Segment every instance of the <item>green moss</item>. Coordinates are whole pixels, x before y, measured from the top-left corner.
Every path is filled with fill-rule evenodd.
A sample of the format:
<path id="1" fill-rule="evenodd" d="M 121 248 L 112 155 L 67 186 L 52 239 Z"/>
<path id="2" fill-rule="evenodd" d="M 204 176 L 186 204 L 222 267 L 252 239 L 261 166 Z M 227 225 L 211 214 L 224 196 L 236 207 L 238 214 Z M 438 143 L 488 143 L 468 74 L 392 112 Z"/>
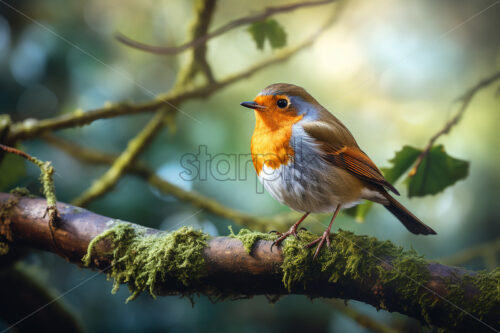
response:
<path id="1" fill-rule="evenodd" d="M 247 253 L 251 253 L 253 246 L 257 240 L 275 240 L 277 237 L 277 235 L 268 233 L 257 232 L 246 229 L 241 229 L 238 234 L 234 234 L 231 226 L 229 226 L 230 233 L 228 236 L 232 238 L 239 239 L 242 243 Z"/>
<path id="2" fill-rule="evenodd" d="M 9 192 L 14 195 L 5 203 L 0 205 L 0 255 L 4 255 L 8 254 L 10 247 L 9 242 L 12 242 L 12 232 L 10 226 L 10 218 L 11 210 L 19 203 L 19 198 L 24 196 L 33 197 L 27 188 L 17 187 Z"/>
<path id="3" fill-rule="evenodd" d="M 18 197 L 27 197 L 34 198 L 37 196 L 32 195 L 28 189 L 24 187 L 17 187 L 13 189 L 8 192 Z"/>
<path id="4" fill-rule="evenodd" d="M 484 316 L 488 313 L 500 313 L 500 268 L 496 268 L 496 269 L 490 272 L 482 272 L 477 275 L 473 284 L 479 289 L 480 293 L 475 302 L 477 304 L 481 304 L 478 315 L 480 319 L 484 319 Z M 500 327 L 500 316 L 497 316 L 495 324 Z"/>
<path id="5" fill-rule="evenodd" d="M 131 293 L 126 302 L 135 299 L 142 291 L 148 291 L 154 297 L 155 288 L 169 279 L 174 279 L 187 286 L 205 275 L 205 262 L 202 254 L 206 244 L 207 235 L 186 226 L 172 233 L 147 234 L 145 228 L 137 228 L 128 223 L 120 222 L 93 239 L 89 244 L 87 254 L 82 259 L 85 265 L 90 265 L 93 253 L 98 243 L 105 240 L 111 243 L 112 251 L 111 267 L 108 272 L 108 277 L 114 279 L 113 293 L 117 291 L 120 284 L 127 283 Z"/>
<path id="6" fill-rule="evenodd" d="M 372 237 L 354 235 L 350 232 L 340 230 L 335 234 L 331 234 L 331 250 L 325 246 L 320 252 L 316 261 L 312 260 L 316 247 L 308 248 L 304 247 L 319 236 L 301 230 L 299 240 L 290 237 L 285 240 L 283 248 L 284 260 L 282 267 L 284 272 L 283 282 L 290 291 L 294 284 L 301 283 L 306 289 L 308 283 L 313 283 L 320 276 L 324 276 L 331 282 L 337 282 L 342 278 L 359 280 L 370 279 L 379 272 L 380 259 L 394 256 L 403 250 L 386 241 L 380 241 Z"/>
<path id="7" fill-rule="evenodd" d="M 12 235 L 12 231 L 10 227 L 10 217 L 11 211 L 17 204 L 19 200 L 19 196 L 15 196 L 10 198 L 6 203 L 0 205 L 0 255 L 4 255 L 8 254 L 10 248 L 9 243 L 13 241 Z"/>

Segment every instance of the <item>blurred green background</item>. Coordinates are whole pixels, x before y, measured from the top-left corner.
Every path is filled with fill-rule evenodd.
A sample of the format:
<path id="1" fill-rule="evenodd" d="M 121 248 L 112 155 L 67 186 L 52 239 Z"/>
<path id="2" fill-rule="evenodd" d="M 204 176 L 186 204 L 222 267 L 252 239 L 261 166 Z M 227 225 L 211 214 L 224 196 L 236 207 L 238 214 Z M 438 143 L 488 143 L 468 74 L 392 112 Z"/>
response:
<path id="1" fill-rule="evenodd" d="M 266 194 L 256 193 L 256 176 L 251 168 L 246 180 L 220 182 L 211 178 L 189 182 L 180 179 L 180 158 L 187 153 L 197 153 L 199 145 L 206 145 L 210 154 L 225 153 L 248 154 L 255 115 L 238 105 L 241 101 L 250 100 L 265 86 L 278 82 L 293 83 L 304 87 L 349 128 L 362 148 L 382 168 L 405 143 L 422 149 L 429 139 L 456 112 L 457 106 L 451 102 L 471 86 L 500 69 L 500 6 L 493 1 L 454 0 L 436 1 L 355 0 L 349 2 L 339 21 L 311 46 L 288 61 L 274 66 L 224 89 L 205 100 L 185 102 L 180 109 L 199 121 L 178 113 L 176 133 L 164 130 L 141 157 L 166 179 L 186 189 L 196 190 L 228 206 L 256 215 L 268 215 L 290 211 Z M 28 118 L 42 119 L 78 109 L 89 110 L 111 102 L 147 100 L 172 88 L 179 68 L 187 59 L 187 53 L 176 56 L 157 56 L 132 49 L 117 42 L 112 36 L 117 30 L 136 40 L 161 45 L 177 45 L 187 40 L 190 21 L 193 15 L 193 1 L 147 0 L 72 1 L 8 1 L 19 13 L 0 2 L 0 113 L 7 113 L 16 121 Z M 432 258 L 447 256 L 472 246 L 497 239 L 500 233 L 499 213 L 500 161 L 498 127 L 500 123 L 498 83 L 480 92 L 473 101 L 460 124 L 441 140 L 450 155 L 471 162 L 469 177 L 437 195 L 408 200 L 402 183 L 396 185 L 402 192 L 402 202 L 439 234 L 431 237 L 414 236 L 380 206 L 372 210 L 363 224 L 343 215 L 337 220 L 335 227 L 390 240 Z M 191 331 L 216 331 L 269 332 L 299 330 L 326 332 L 362 332 L 367 330 L 337 311 L 327 301 L 295 296 L 285 297 L 273 306 L 264 297 L 212 304 L 205 296 L 195 297 L 195 307 L 187 298 L 163 297 L 154 300 L 146 294 L 125 306 L 127 291 L 125 286 L 114 296 L 110 294 L 111 285 L 101 274 L 70 292 L 62 300 L 88 332 Z M 162 194 L 137 177 L 125 176 L 112 192 L 88 206 L 94 212 L 170 231 L 184 225 L 192 225 L 214 235 L 226 235 L 232 222 L 206 213 Z M 84 165 L 40 140 L 23 141 L 21 148 L 40 159 L 52 161 L 57 171 L 55 178 L 58 200 L 69 202 L 89 186 L 107 168 Z M 267 45 L 263 51 L 257 49 L 245 26 L 208 42 L 208 58 L 217 80 L 277 53 Z M 152 115 L 144 114 L 97 121 L 86 127 L 59 131 L 55 134 L 86 146 L 118 154 Z M 38 280 L 57 293 L 65 292 L 96 273 L 67 263 L 53 254 L 34 252 L 24 261 Z M 329 5 L 303 9 L 274 17 L 285 28 L 289 47 L 296 45 L 318 28 L 335 7 Z M 219 0 L 211 30 L 229 21 L 287 1 L 260 1 L 246 2 Z M 409 331 L 420 331 L 419 325 L 403 316 L 377 310 L 352 300 L 349 305 L 381 322 Z M 27 174 L 9 187 L 24 186 L 39 194 L 38 170 L 31 165 L 26 165 Z M 305 227 L 318 233 L 328 222 L 328 216 L 306 221 Z M 470 269 L 487 269 L 483 257 L 463 264 Z"/>

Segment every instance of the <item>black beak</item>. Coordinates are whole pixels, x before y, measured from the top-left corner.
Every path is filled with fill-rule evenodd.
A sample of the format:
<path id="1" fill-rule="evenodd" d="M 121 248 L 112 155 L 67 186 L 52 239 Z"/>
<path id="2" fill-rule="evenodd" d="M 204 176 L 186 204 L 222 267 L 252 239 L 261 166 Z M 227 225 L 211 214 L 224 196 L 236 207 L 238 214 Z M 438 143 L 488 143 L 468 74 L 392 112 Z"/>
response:
<path id="1" fill-rule="evenodd" d="M 257 103 L 253 101 L 248 101 L 240 103 L 241 106 L 253 109 L 265 109 L 266 107 Z"/>

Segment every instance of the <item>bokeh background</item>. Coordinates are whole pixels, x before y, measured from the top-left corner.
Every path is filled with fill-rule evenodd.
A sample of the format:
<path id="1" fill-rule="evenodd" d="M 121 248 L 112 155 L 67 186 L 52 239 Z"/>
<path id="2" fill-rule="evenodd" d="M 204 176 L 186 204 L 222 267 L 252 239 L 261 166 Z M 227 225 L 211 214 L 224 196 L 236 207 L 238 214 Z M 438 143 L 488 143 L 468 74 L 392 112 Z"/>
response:
<path id="1" fill-rule="evenodd" d="M 385 0 L 363 1 L 349 1 L 339 21 L 311 46 L 291 59 L 226 88 L 206 100 L 185 102 L 180 109 L 199 121 L 178 113 L 175 133 L 164 130 L 141 157 L 163 177 L 186 189 L 198 191 L 228 206 L 256 215 L 269 215 L 289 211 L 265 193 L 257 193 L 255 173 L 250 169 L 246 180 L 220 182 L 214 179 L 185 181 L 178 176 L 182 169 L 179 162 L 184 153 L 197 153 L 199 145 L 206 145 L 210 154 L 224 153 L 247 154 L 254 123 L 254 114 L 239 106 L 240 101 L 250 100 L 269 83 L 286 82 L 303 86 L 351 129 L 361 146 L 380 167 L 389 166 L 388 160 L 405 144 L 422 148 L 433 134 L 453 115 L 457 108 L 453 101 L 471 86 L 500 69 L 500 3 L 483 0 L 407 1 Z M 157 56 L 132 49 L 117 42 L 112 35 L 119 31 L 137 40 L 162 45 L 176 45 L 186 41 L 193 12 L 193 1 L 170 0 L 6 1 L 19 11 L 11 9 L 0 0 L 0 113 L 7 113 L 16 121 L 31 118 L 41 119 L 68 112 L 98 108 L 109 102 L 150 100 L 152 95 L 171 90 L 180 66 L 188 56 Z M 459 125 L 440 140 L 451 156 L 471 161 L 469 177 L 435 196 L 408 199 L 402 182 L 396 185 L 402 193 L 402 202 L 439 233 L 431 237 L 414 236 L 381 207 L 374 208 L 362 224 L 343 214 L 336 222 L 336 227 L 389 240 L 406 248 L 412 248 L 429 258 L 441 258 L 473 246 L 498 239 L 500 233 L 499 214 L 500 161 L 498 127 L 500 123 L 498 84 L 483 90 L 476 96 Z M 294 329 L 323 332 L 362 332 L 367 330 L 340 313 L 327 301 L 295 296 L 285 297 L 275 304 L 269 304 L 265 297 L 213 304 L 205 296 L 195 297 L 195 307 L 187 298 L 165 297 L 154 300 L 146 294 L 124 305 L 128 292 L 125 286 L 115 295 L 110 295 L 111 285 L 101 273 L 61 298 L 87 332 L 192 331 L 213 331 L 274 332 Z M 137 177 L 124 176 L 114 190 L 88 206 L 94 212 L 170 231 L 184 225 L 192 225 L 214 235 L 226 235 L 232 222 L 206 213 L 162 194 Z M 23 141 L 21 148 L 40 159 L 52 161 L 57 171 L 55 179 L 58 199 L 68 202 L 87 188 L 107 168 L 84 165 L 40 140 Z M 238 71 L 277 52 L 267 45 L 263 51 L 257 49 L 246 28 L 242 27 L 208 42 L 208 58 L 217 79 Z M 144 114 L 99 121 L 85 127 L 60 131 L 55 134 L 88 147 L 119 153 L 152 115 Z M 68 264 L 57 255 L 33 252 L 23 263 L 39 281 L 57 294 L 68 290 L 96 273 Z M 287 31 L 288 46 L 296 45 L 318 28 L 335 6 L 329 6 L 302 9 L 274 17 Z M 283 4 L 288 2 L 258 0 L 250 2 L 219 0 L 211 28 L 215 28 L 235 18 L 263 10 L 265 6 Z M 401 315 L 378 311 L 362 303 L 348 302 L 350 306 L 388 325 L 408 331 L 421 331 L 420 325 Z M 38 170 L 27 164 L 27 174 L 12 185 L 28 187 L 32 192 L 39 193 Z M 492 254 L 486 262 L 481 256 L 462 265 L 472 269 L 483 269 L 498 265 L 498 254 Z M 318 217 L 305 223 L 306 228 L 319 232 L 328 222 L 328 217 Z M 7 327 L 0 320 L 0 329 Z"/>

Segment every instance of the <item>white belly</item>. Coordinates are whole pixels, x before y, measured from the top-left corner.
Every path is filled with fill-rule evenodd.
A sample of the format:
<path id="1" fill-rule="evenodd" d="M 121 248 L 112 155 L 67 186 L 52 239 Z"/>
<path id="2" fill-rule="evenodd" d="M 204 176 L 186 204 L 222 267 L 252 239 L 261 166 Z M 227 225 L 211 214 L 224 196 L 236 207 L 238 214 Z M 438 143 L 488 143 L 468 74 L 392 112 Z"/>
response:
<path id="1" fill-rule="evenodd" d="M 319 213 L 334 212 L 338 205 L 342 205 L 342 208 L 348 208 L 358 204 L 361 200 L 361 194 L 353 198 L 347 198 L 341 189 L 351 185 L 343 183 L 344 177 L 337 177 L 347 172 L 331 165 L 319 158 L 311 159 L 304 163 L 296 160 L 286 165 L 281 165 L 278 169 L 273 169 L 265 165 L 259 175 L 259 179 L 271 196 L 281 203 L 286 205 L 297 211 Z"/>

